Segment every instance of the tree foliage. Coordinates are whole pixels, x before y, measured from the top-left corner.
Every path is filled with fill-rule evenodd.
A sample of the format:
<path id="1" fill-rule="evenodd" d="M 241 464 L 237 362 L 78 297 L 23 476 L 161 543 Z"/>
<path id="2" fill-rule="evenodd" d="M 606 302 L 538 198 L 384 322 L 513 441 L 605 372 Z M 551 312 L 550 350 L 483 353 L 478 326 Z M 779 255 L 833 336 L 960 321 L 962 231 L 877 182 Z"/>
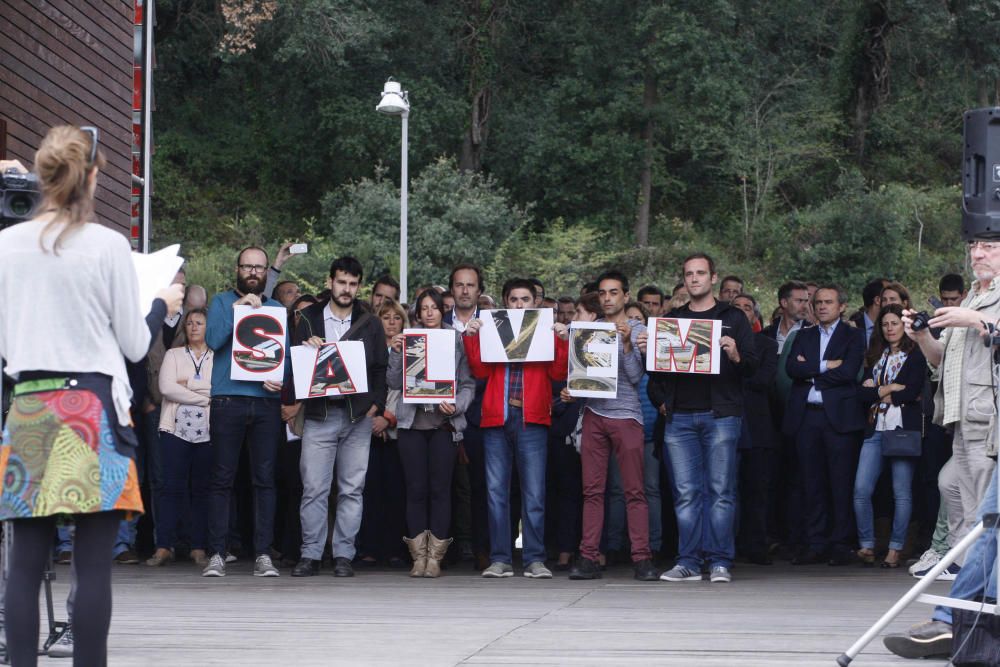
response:
<path id="1" fill-rule="evenodd" d="M 251 239 L 267 244 L 300 237 L 324 253 L 354 252 L 371 275 L 398 270 L 400 136 L 398 120 L 373 113 L 382 83 L 391 74 L 410 91 L 410 285 L 444 281 L 451 263 L 468 260 L 486 265 L 493 280 L 529 272 L 567 293 L 598 269 L 617 264 L 635 277 L 671 286 L 679 259 L 695 249 L 709 249 L 726 271 L 740 271 L 751 286 L 768 292 L 787 277 L 835 279 L 854 289 L 872 275 L 888 275 L 926 289 L 941 271 L 963 267 L 957 240 L 962 111 L 998 102 L 1000 10 L 987 0 L 837 0 L 833 2 L 722 0 L 608 0 L 601 3 L 511 0 L 361 2 L 357 0 L 160 0 L 158 9 L 154 240 L 159 244 L 181 241 L 203 281 L 217 264 L 213 256 Z M 321 288 L 324 258 L 309 256 L 289 270 L 309 286 Z"/>

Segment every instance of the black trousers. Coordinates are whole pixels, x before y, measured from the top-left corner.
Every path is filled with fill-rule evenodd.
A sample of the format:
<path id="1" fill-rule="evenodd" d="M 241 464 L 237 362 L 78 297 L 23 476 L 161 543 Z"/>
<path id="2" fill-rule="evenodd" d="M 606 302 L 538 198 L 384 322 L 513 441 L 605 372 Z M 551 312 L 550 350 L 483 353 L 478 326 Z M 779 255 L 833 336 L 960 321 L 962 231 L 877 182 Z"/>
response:
<path id="1" fill-rule="evenodd" d="M 546 533 L 554 536 L 553 545 L 558 552 L 575 553 L 580 543 L 582 534 L 582 473 L 581 458 L 573 446 L 550 438 L 549 445 L 549 464 L 547 468 L 550 477 L 551 491 L 548 499 L 551 509 L 546 511 L 546 518 L 551 517 L 551 531 Z"/>
<path id="2" fill-rule="evenodd" d="M 405 499 L 404 476 L 397 440 L 385 440 L 373 436 L 369 451 L 369 462 L 363 496 L 363 505 L 359 552 L 364 556 L 369 556 L 381 561 L 395 557 L 403 557 L 405 548 L 401 538 L 406 534 L 405 517 Z"/>
<path id="3" fill-rule="evenodd" d="M 749 556 L 767 555 L 768 513 L 772 491 L 772 472 L 777 455 L 777 450 L 770 448 L 752 448 L 740 450 L 740 482 L 740 527 L 738 542 L 741 552 Z"/>
<path id="4" fill-rule="evenodd" d="M 469 423 L 463 433 L 463 447 L 469 461 L 467 468 L 470 486 L 471 506 L 471 527 L 472 545 L 475 552 L 479 554 L 490 555 L 490 544 L 488 526 L 487 501 L 488 496 L 485 473 L 485 458 L 482 431 L 479 427 Z"/>
<path id="5" fill-rule="evenodd" d="M 796 437 L 796 447 L 804 493 L 806 537 L 809 549 L 821 554 L 849 550 L 855 543 L 853 515 L 853 490 L 861 437 L 859 432 L 837 433 L 821 407 L 808 407 Z"/>
<path id="6" fill-rule="evenodd" d="M 105 665 L 112 606 L 111 590 L 112 549 L 123 512 L 107 511 L 74 515 L 75 526 L 73 565 L 77 577 L 74 607 L 81 612 L 73 615 L 74 646 L 73 665 Z M 30 519 L 15 519 L 8 524 L 13 530 L 10 568 L 6 594 L 6 634 L 8 655 L 15 667 L 31 667 L 37 664 L 39 639 L 39 590 L 44 570 L 49 557 L 56 531 L 56 517 L 42 517 Z"/>
<path id="7" fill-rule="evenodd" d="M 398 429 L 399 452 L 403 467 L 406 490 L 406 513 L 408 534 L 414 536 L 429 528 L 436 538 L 445 539 L 450 535 L 451 509 L 451 482 L 457 451 L 452 432 L 444 429 L 424 430 Z"/>

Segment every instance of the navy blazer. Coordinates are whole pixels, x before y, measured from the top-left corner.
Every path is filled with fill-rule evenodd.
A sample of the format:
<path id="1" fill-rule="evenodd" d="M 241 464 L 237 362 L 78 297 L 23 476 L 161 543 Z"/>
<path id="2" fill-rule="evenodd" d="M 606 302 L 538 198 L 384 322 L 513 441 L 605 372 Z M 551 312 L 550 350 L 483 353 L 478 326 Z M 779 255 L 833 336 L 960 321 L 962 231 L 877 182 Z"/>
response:
<path id="1" fill-rule="evenodd" d="M 841 366 L 820 374 L 820 336 L 819 327 L 802 328 L 795 338 L 786 361 L 786 371 L 792 382 L 785 413 L 783 431 L 790 436 L 794 436 L 800 427 L 807 408 L 809 391 L 814 385 L 822 394 L 824 411 L 833 429 L 840 434 L 861 431 L 865 428 L 865 417 L 857 397 L 857 385 L 864 358 L 865 336 L 863 331 L 841 320 L 837 326 L 827 347 L 824 360 L 842 359 Z"/>

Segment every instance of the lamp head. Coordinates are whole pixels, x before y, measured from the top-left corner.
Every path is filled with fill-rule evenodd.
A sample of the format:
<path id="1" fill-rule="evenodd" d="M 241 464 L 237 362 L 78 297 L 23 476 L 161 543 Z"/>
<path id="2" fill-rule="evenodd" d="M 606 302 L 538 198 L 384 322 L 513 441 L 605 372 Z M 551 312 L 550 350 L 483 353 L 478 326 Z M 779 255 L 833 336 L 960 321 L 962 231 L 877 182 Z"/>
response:
<path id="1" fill-rule="evenodd" d="M 410 108 L 407 91 L 402 91 L 400 83 L 395 81 L 390 77 L 386 82 L 382 91 L 380 101 L 375 110 L 388 115 L 400 115 L 408 113 Z"/>

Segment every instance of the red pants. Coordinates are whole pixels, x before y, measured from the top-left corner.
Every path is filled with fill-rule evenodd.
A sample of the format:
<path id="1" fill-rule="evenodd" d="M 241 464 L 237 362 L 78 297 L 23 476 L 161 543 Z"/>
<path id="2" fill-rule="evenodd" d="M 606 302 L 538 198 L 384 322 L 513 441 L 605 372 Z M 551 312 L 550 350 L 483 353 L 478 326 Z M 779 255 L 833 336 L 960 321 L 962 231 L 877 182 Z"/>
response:
<path id="1" fill-rule="evenodd" d="M 633 562 L 651 558 L 649 539 L 648 507 L 644 491 L 643 459 L 644 455 L 644 432 L 642 424 L 632 419 L 608 419 L 585 408 L 583 420 L 581 451 L 583 494 L 583 522 L 580 552 L 583 557 L 597 561 L 604 519 L 604 503 L 609 456 L 613 451 L 620 470 L 626 503 L 628 529 Z"/>

